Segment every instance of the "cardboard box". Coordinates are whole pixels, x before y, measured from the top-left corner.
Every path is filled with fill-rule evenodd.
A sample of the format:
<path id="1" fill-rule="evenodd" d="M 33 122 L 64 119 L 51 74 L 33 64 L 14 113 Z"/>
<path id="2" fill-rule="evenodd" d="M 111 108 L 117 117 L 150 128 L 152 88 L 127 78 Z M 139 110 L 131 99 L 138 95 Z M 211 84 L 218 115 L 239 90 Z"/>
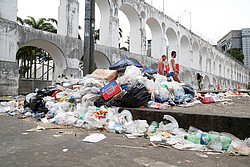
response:
<path id="1" fill-rule="evenodd" d="M 108 81 L 109 82 L 113 81 L 113 80 L 117 79 L 118 75 L 116 70 L 112 70 L 100 69 L 96 69 L 91 75 L 91 76 L 95 76 L 95 77 L 104 79 Z"/>
<path id="2" fill-rule="evenodd" d="M 105 101 L 106 100 L 107 100 L 111 98 L 117 94 L 121 92 L 121 88 L 120 87 L 115 80 L 111 82 L 102 88 L 101 87 L 100 91 Z"/>

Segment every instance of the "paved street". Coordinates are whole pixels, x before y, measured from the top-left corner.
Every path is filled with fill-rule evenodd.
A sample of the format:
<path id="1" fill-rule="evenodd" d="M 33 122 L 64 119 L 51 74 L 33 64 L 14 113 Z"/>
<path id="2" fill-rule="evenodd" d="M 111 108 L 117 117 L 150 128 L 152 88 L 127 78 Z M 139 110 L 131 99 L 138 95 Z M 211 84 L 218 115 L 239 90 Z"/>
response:
<path id="1" fill-rule="evenodd" d="M 2 167 L 21 166 L 103 166 L 167 166 L 171 167 L 180 166 L 203 166 L 207 167 L 216 166 L 234 166 L 247 167 L 250 163 L 250 156 L 231 156 L 223 154 L 217 155 L 208 155 L 200 152 L 186 151 L 180 151 L 173 148 L 162 148 L 149 146 L 149 140 L 144 138 L 133 139 L 129 139 L 122 134 L 109 133 L 101 131 L 96 131 L 83 129 L 79 129 L 74 127 L 63 129 L 55 129 L 43 130 L 39 132 L 26 132 L 25 130 L 31 129 L 37 126 L 36 120 L 32 118 L 28 118 L 23 120 L 17 118 L 17 116 L 12 117 L 4 115 L 0 115 L 0 163 Z M 81 141 L 91 133 L 103 133 L 107 138 L 97 143 L 88 143 Z M 205 155 L 209 156 L 207 158 L 201 157 Z"/>

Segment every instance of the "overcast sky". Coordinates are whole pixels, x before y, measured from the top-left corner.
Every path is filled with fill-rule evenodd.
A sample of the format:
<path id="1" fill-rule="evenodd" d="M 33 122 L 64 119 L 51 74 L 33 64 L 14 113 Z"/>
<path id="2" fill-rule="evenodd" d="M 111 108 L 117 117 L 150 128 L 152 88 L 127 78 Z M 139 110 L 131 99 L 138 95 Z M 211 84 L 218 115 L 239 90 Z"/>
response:
<path id="1" fill-rule="evenodd" d="M 175 20 L 180 21 L 186 28 L 190 29 L 190 22 L 192 31 L 201 36 L 205 39 L 214 44 L 222 37 L 231 30 L 236 30 L 244 28 L 250 28 L 250 0 L 144 0 L 148 3 L 151 4 L 161 11 L 163 11 L 169 16 Z M 42 17 L 49 18 L 58 18 L 58 7 L 60 3 L 60 0 L 18 0 L 18 16 L 24 19 L 28 16 L 32 16 L 37 19 Z M 78 0 L 80 3 L 80 17 L 79 24 L 84 28 L 84 0 Z M 100 19 L 96 15 L 96 27 L 98 27 Z M 126 22 L 126 17 L 121 16 L 122 19 Z M 79 33 L 83 35 L 83 30 Z M 123 32 L 125 37 L 127 32 Z M 191 22 L 190 19 L 190 12 L 191 14 Z M 120 26 L 125 26 L 129 24 L 127 24 Z M 97 12 L 99 12 L 97 8 Z M 122 15 L 121 13 L 118 15 Z"/>

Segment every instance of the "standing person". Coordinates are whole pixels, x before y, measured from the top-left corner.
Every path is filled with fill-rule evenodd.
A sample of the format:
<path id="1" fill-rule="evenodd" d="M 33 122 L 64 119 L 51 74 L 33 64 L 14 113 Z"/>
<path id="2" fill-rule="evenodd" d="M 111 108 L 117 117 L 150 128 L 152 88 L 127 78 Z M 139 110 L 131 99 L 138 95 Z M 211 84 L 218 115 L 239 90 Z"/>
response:
<path id="1" fill-rule="evenodd" d="M 203 78 L 204 77 L 199 74 L 201 73 L 197 73 L 197 79 L 198 85 L 198 89 L 201 90 L 201 82 Z"/>
<path id="2" fill-rule="evenodd" d="M 167 58 L 166 55 L 162 55 L 162 57 L 159 61 L 158 66 L 158 74 L 163 75 L 164 75 L 164 73 L 165 69 L 164 71 L 165 66 L 164 62 L 166 59 Z"/>
<path id="3" fill-rule="evenodd" d="M 178 74 L 176 70 L 175 60 L 176 56 L 176 51 L 172 51 L 171 53 L 171 57 L 169 61 L 169 68 L 170 66 L 169 76 L 173 77 L 174 81 L 176 81 L 180 83 L 180 81 L 178 77 Z"/>

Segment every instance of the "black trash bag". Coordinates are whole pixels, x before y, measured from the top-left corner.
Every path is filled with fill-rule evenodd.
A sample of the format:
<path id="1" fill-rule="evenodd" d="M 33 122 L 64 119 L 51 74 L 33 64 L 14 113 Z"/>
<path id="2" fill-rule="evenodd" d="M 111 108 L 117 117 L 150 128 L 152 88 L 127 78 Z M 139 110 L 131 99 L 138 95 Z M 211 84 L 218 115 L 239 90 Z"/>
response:
<path id="1" fill-rule="evenodd" d="M 195 92 L 194 91 L 193 87 L 191 85 L 187 84 L 183 85 L 182 86 L 184 90 L 185 94 L 190 94 L 194 97 Z"/>
<path id="2" fill-rule="evenodd" d="M 151 94 L 149 94 L 147 88 L 146 90 L 146 86 L 138 82 L 134 82 L 128 89 L 127 92 L 121 99 L 121 103 L 122 107 L 134 107 L 136 108 L 142 106 L 147 106 L 148 104 L 148 100 L 149 102 L 151 98 Z"/>
<path id="3" fill-rule="evenodd" d="M 55 86 L 47 86 L 49 87 L 45 87 L 42 91 L 43 96 L 51 96 L 56 90 L 57 92 L 57 87 Z"/>
<path id="4" fill-rule="evenodd" d="M 107 106 L 107 101 L 105 101 L 103 97 L 99 98 L 94 102 L 94 104 L 96 107 Z"/>
<path id="5" fill-rule="evenodd" d="M 146 72 L 142 75 L 145 77 L 147 77 L 147 79 L 155 81 L 155 77 L 154 79 L 153 74 L 155 73 L 151 72 Z"/>
<path id="6" fill-rule="evenodd" d="M 118 107 L 122 107 L 123 105 L 122 101 L 120 100 L 122 99 L 118 99 L 118 100 L 109 101 L 107 104 L 108 107 L 114 106 Z"/>
<path id="7" fill-rule="evenodd" d="M 44 102 L 42 98 L 43 98 L 42 94 L 40 94 L 40 92 L 35 96 L 31 97 L 29 101 L 29 107 L 31 110 L 36 112 L 37 113 L 42 113 L 42 111 L 45 115 L 48 111 L 48 110 L 45 106 Z"/>

